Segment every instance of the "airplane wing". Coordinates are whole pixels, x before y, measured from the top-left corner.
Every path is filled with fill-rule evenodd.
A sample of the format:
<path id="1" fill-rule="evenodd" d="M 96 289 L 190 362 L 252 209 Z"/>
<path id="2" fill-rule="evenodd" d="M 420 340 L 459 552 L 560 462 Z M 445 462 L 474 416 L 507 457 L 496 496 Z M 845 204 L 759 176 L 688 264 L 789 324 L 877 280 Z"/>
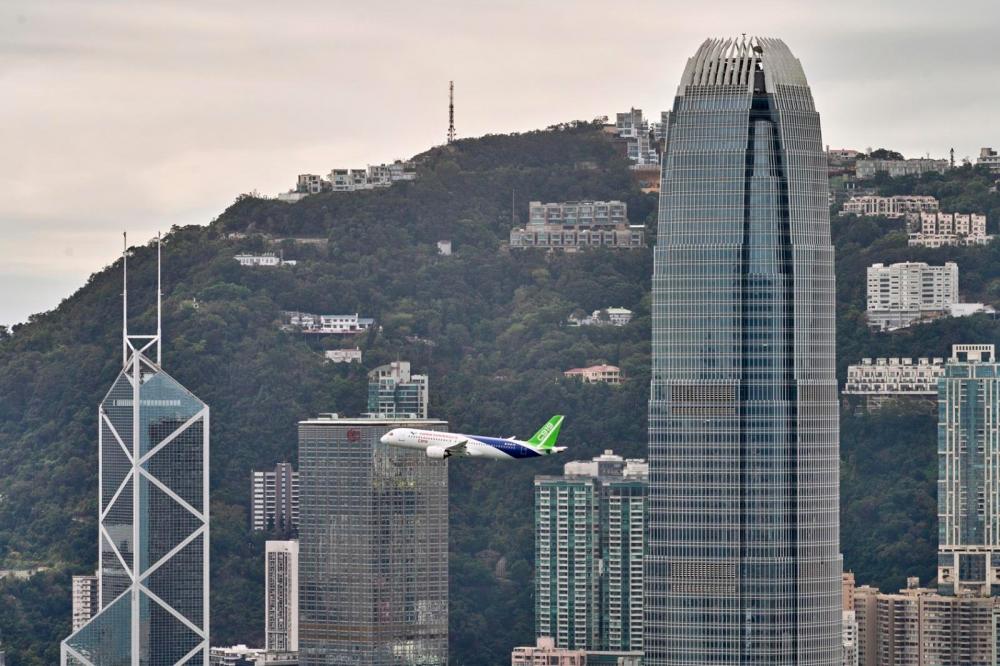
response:
<path id="1" fill-rule="evenodd" d="M 445 448 L 447 455 L 464 455 L 466 452 L 466 446 L 469 442 L 468 438 L 451 445 Z"/>

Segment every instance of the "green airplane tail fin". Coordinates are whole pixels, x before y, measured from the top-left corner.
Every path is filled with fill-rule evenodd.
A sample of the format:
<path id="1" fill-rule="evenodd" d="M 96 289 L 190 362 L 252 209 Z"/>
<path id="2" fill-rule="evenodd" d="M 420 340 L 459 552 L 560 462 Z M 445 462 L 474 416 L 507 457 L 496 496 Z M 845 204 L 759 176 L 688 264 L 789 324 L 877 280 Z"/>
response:
<path id="1" fill-rule="evenodd" d="M 555 415 L 545 425 L 528 440 L 529 444 L 535 445 L 544 450 L 554 448 L 564 417 L 563 415 Z"/>

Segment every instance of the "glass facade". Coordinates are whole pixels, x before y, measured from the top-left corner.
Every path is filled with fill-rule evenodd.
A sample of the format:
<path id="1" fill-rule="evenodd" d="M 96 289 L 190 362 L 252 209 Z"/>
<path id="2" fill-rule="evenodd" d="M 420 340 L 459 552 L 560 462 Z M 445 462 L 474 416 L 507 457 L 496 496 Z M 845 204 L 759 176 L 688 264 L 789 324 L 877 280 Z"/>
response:
<path id="1" fill-rule="evenodd" d="M 446 666 L 448 659 L 448 463 L 429 458 L 424 453 L 380 444 L 380 437 L 397 426 L 446 431 L 447 422 L 415 419 L 329 419 L 300 422 L 299 429 L 300 517 L 299 538 L 299 656 L 302 666 Z"/>
<path id="2" fill-rule="evenodd" d="M 800 64 L 779 39 L 707 40 L 687 65 L 666 129 L 653 283 L 653 372 L 649 413 L 649 551 L 646 559 L 644 648 L 647 666 L 706 664 L 840 664 L 841 650 L 837 389 L 834 367 L 834 257 L 830 241 L 827 173 L 818 117 Z"/>
<path id="3" fill-rule="evenodd" d="M 62 663 L 99 666 L 208 664 L 208 643 L 208 407 L 130 344 L 132 354 L 99 409 L 100 507 L 100 612 L 62 643 Z"/>

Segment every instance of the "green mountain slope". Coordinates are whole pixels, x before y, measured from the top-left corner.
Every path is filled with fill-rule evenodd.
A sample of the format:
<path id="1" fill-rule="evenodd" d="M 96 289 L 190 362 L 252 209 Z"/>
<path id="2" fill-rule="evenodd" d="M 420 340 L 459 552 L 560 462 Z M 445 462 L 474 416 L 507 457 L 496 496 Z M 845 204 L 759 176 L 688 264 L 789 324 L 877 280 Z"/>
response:
<path id="1" fill-rule="evenodd" d="M 451 635 L 453 664 L 506 664 L 511 646 L 533 642 L 533 475 L 557 472 L 566 459 L 591 457 L 610 447 L 627 456 L 644 456 L 649 354 L 651 251 L 593 250 L 568 256 L 501 250 L 512 223 L 512 192 L 522 222 L 529 200 L 618 199 L 628 202 L 631 221 L 655 227 L 656 197 L 638 191 L 617 146 L 595 127 L 584 125 L 569 129 L 467 140 L 419 156 L 419 179 L 381 191 L 317 195 L 293 205 L 243 196 L 208 227 L 174 228 L 164 243 L 164 368 L 212 407 L 212 489 L 213 645 L 262 641 L 262 537 L 252 537 L 248 525 L 250 472 L 296 456 L 296 421 L 325 410 L 357 415 L 364 407 L 367 369 L 399 357 L 431 376 L 431 415 L 447 419 L 454 430 L 528 436 L 554 412 L 568 415 L 560 441 L 570 446 L 569 457 L 508 465 L 459 460 L 451 464 Z M 69 574 L 92 572 L 96 561 L 96 407 L 120 366 L 120 264 L 99 272 L 55 311 L 38 316 L 0 342 L 0 568 L 51 567 L 26 582 L 0 581 L 0 633 L 16 666 L 57 663 L 59 640 L 69 632 Z M 894 585 L 909 573 L 930 571 L 935 540 L 933 415 L 886 411 L 874 417 L 844 416 L 844 547 L 846 563 L 867 583 Z M 868 355 L 943 355 L 950 341 L 997 342 L 1000 326 L 982 317 L 934 324 L 893 335 L 873 335 L 862 326 L 864 265 L 910 256 L 959 257 L 965 292 L 992 300 L 1000 275 L 995 248 L 914 252 L 883 222 L 838 219 L 841 373 L 848 362 Z M 322 350 L 338 344 L 279 330 L 280 310 L 362 313 L 376 318 L 382 329 L 355 340 L 365 353 L 364 367 L 322 364 Z M 130 262 L 131 330 L 152 325 L 154 249 L 140 246 Z M 620 388 L 565 381 L 563 369 L 602 361 L 621 365 L 629 380 Z M 625 328 L 565 327 L 567 315 L 609 306 L 630 307 L 638 316 Z M 279 249 L 298 266 L 278 269 L 242 269 L 231 257 L 241 250 Z M 984 178 L 969 168 L 950 175 L 958 189 Z M 452 239 L 455 255 L 437 256 L 435 242 Z M 324 239 L 314 244 L 273 240 L 291 237 Z M 976 186 L 973 197 L 998 204 Z M 968 263 L 977 287 L 965 278 Z"/>

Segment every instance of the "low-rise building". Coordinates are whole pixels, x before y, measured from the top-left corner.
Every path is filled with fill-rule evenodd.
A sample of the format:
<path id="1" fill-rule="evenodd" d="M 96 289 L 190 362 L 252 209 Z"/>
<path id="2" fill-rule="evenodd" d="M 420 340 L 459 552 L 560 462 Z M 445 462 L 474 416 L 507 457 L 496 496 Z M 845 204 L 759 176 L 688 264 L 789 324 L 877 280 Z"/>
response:
<path id="1" fill-rule="evenodd" d="M 631 320 L 633 316 L 633 312 L 629 309 L 618 307 L 611 307 L 600 310 L 594 310 L 590 316 L 569 316 L 568 321 L 571 326 L 599 326 L 608 325 L 621 327 L 627 325 Z"/>
<path id="2" fill-rule="evenodd" d="M 914 195 L 899 195 L 886 197 L 873 195 L 853 196 L 845 202 L 839 215 L 878 216 L 890 218 L 900 218 L 911 213 L 936 212 L 939 208 L 939 201 L 934 196 Z"/>
<path id="3" fill-rule="evenodd" d="M 628 225 L 627 205 L 619 201 L 594 201 L 546 203 L 535 201 L 529 203 L 529 221 L 525 227 L 513 229 L 510 233 L 510 244 L 511 248 L 540 247 L 571 250 L 591 246 L 603 246 L 633 248 L 645 246 L 644 226 Z"/>
<path id="4" fill-rule="evenodd" d="M 644 119 L 641 109 L 632 108 L 629 112 L 620 113 L 616 114 L 616 120 L 615 131 L 619 137 L 626 140 L 626 152 L 627 156 L 634 166 L 659 165 L 659 155 L 656 146 L 650 135 L 652 129 L 654 133 L 662 136 L 662 122 L 658 127 L 652 128 L 650 123 Z M 656 136 L 655 141 L 659 140 L 660 136 Z"/>
<path id="5" fill-rule="evenodd" d="M 623 380 L 620 368 L 612 365 L 603 364 L 582 368 L 576 368 L 568 370 L 563 373 L 565 377 L 570 378 L 578 379 L 586 383 L 605 383 L 615 385 L 620 385 Z"/>
<path id="6" fill-rule="evenodd" d="M 255 255 L 242 253 L 234 256 L 234 258 L 241 266 L 250 267 L 265 266 L 263 267 L 284 266 L 293 266 L 297 264 L 297 260 L 284 260 L 282 256 L 277 255 L 271 251 Z"/>
<path id="7" fill-rule="evenodd" d="M 97 572 L 93 575 L 72 576 L 72 624 L 74 633 L 89 622 L 91 618 L 99 612 L 101 608 L 98 577 Z"/>
<path id="8" fill-rule="evenodd" d="M 452 253 L 452 240 L 442 240 L 437 242 L 438 253 L 443 256 L 450 256 Z"/>
<path id="9" fill-rule="evenodd" d="M 515 647 L 511 654 L 511 666 L 586 666 L 586 652 L 581 649 L 556 648 L 554 639 L 550 637 L 538 637 L 535 646 Z"/>
<path id="10" fill-rule="evenodd" d="M 1000 154 L 995 150 L 990 147 L 982 147 L 976 164 L 986 166 L 993 172 L 1000 174 Z"/>
<path id="11" fill-rule="evenodd" d="M 297 329 L 304 333 L 313 334 L 355 334 L 369 330 L 374 323 L 374 319 L 361 317 L 357 313 L 340 315 L 319 315 L 294 311 L 287 311 L 283 313 L 287 321 L 287 326 Z"/>
<path id="12" fill-rule="evenodd" d="M 316 174 L 299 174 L 295 189 L 278 195 L 279 200 L 293 203 L 307 196 L 324 192 L 348 192 L 386 187 L 400 181 L 410 181 L 416 179 L 416 168 L 414 163 L 410 161 L 397 160 L 392 163 L 373 165 L 369 165 L 366 169 L 358 168 L 333 168 L 326 179 Z"/>
<path id="13" fill-rule="evenodd" d="M 354 349 L 342 349 L 328 350 L 323 353 L 327 361 L 335 363 L 361 363 L 363 354 L 359 347 Z"/>
<path id="14" fill-rule="evenodd" d="M 882 330 L 893 330 L 906 327 L 916 322 L 948 315 L 951 306 L 959 302 L 958 281 L 958 265 L 950 261 L 942 266 L 932 266 L 922 262 L 903 262 L 886 266 L 880 263 L 870 266 L 867 271 L 867 314 L 869 326 Z"/>
<path id="15" fill-rule="evenodd" d="M 944 375 L 944 358 L 918 358 L 915 364 L 912 358 L 864 358 L 861 363 L 848 366 L 847 380 L 843 391 L 844 395 L 856 395 L 865 396 L 869 408 L 877 407 L 887 400 L 910 396 L 932 398 L 936 398 L 938 379 Z"/>
<path id="16" fill-rule="evenodd" d="M 880 159 L 872 159 L 858 159 L 856 163 L 856 176 L 860 179 L 872 178 L 878 173 L 886 173 L 891 177 L 897 177 L 913 175 L 921 175 L 932 172 L 943 173 L 950 167 L 949 161 L 945 159 L 937 159 L 923 158 L 896 160 Z"/>
<path id="17" fill-rule="evenodd" d="M 906 217 L 910 246 L 937 247 L 952 245 L 985 245 L 993 239 L 986 232 L 986 216 L 981 214 L 971 214 L 932 212 L 908 213 Z"/>
<path id="18" fill-rule="evenodd" d="M 257 648 L 251 648 L 243 644 L 227 647 L 212 647 L 210 650 L 209 663 L 213 666 L 256 666 L 258 658 L 263 658 L 265 650 Z"/>

